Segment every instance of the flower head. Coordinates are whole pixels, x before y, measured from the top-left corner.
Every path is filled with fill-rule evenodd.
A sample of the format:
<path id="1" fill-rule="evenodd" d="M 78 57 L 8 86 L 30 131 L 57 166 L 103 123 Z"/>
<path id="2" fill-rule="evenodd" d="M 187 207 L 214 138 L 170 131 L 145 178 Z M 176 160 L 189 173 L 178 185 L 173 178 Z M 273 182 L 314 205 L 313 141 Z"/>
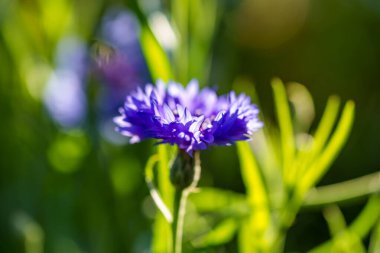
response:
<path id="1" fill-rule="evenodd" d="M 116 117 L 117 131 L 126 136 L 130 137 L 130 143 L 138 142 L 148 138 L 153 138 L 161 140 L 159 143 L 167 143 L 174 144 L 191 155 L 193 151 L 206 149 L 208 147 L 214 145 L 231 145 L 236 141 L 249 139 L 252 133 L 264 125 L 258 118 L 259 111 L 255 104 L 251 104 L 249 97 L 244 94 L 237 95 L 233 92 L 223 96 L 218 97 L 215 91 L 209 88 L 199 89 L 198 82 L 194 80 L 188 84 L 186 88 L 179 84 L 174 82 L 169 82 L 166 88 L 162 81 L 158 81 L 155 87 L 149 84 L 143 89 L 139 88 L 127 97 L 123 108 L 120 109 L 120 116 Z"/>

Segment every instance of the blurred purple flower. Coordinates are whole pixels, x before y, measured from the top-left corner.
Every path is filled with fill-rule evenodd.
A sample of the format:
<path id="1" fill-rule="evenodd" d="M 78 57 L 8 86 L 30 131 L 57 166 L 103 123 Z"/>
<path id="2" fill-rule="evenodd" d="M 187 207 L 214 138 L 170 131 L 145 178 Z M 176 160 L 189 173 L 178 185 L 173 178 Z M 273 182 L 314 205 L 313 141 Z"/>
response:
<path id="1" fill-rule="evenodd" d="M 43 101 L 50 115 L 57 123 L 63 127 L 75 127 L 79 125 L 83 119 L 86 113 L 86 109 L 87 105 L 84 85 L 85 85 L 88 61 L 87 63 L 87 49 L 84 43 L 77 38 L 73 37 L 66 37 L 59 42 L 56 55 L 57 66 L 51 75 L 46 86 Z"/>
<path id="2" fill-rule="evenodd" d="M 230 145 L 239 140 L 246 140 L 250 138 L 251 134 L 264 125 L 258 118 L 259 109 L 255 105 L 250 103 L 250 98 L 243 94 L 237 95 L 233 92 L 219 98 L 214 90 L 207 88 L 199 90 L 197 80 L 192 80 L 186 88 L 177 83 L 170 82 L 167 87 L 160 80 L 155 87 L 149 84 L 143 89 L 139 88 L 127 97 L 123 108 L 120 109 L 121 116 L 115 118 L 114 120 L 117 125 L 117 130 L 123 135 L 130 137 L 130 143 L 140 142 L 145 139 L 150 138 L 160 139 L 162 143 L 176 144 L 182 150 L 184 150 L 191 155 L 193 151 L 206 149 L 208 147 L 214 145 Z"/>
<path id="3" fill-rule="evenodd" d="M 104 89 L 103 96 L 100 101 L 103 114 L 106 118 L 111 116 L 115 109 L 122 105 L 125 98 L 125 94 L 136 88 L 139 84 L 149 82 L 150 80 L 149 73 L 140 47 L 139 38 L 139 25 L 138 21 L 134 15 L 128 11 L 112 9 L 105 14 L 101 25 L 100 36 L 100 40 L 106 44 L 109 49 L 102 48 L 107 51 L 105 55 L 101 55 L 97 60 L 97 68 L 101 81 L 105 84 Z"/>

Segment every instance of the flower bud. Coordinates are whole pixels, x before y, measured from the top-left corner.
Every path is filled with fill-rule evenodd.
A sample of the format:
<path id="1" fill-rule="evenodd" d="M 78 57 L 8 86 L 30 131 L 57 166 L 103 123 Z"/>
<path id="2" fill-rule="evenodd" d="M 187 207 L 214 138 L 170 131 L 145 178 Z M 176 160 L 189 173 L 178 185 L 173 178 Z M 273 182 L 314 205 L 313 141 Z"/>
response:
<path id="1" fill-rule="evenodd" d="M 170 170 L 170 178 L 171 182 L 175 187 L 177 189 L 182 190 L 190 186 L 194 179 L 194 164 L 195 166 L 194 158 L 192 157 L 187 153 L 185 151 L 179 150 L 179 151 L 172 166 Z"/>

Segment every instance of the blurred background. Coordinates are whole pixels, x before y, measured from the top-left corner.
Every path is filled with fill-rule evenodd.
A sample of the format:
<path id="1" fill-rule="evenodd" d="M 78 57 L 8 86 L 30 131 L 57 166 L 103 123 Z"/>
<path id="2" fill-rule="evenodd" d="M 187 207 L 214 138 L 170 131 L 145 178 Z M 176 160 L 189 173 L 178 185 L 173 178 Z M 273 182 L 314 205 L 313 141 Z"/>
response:
<path id="1" fill-rule="evenodd" d="M 176 43 L 165 6 L 167 1 L 149 0 L 134 1 L 44 0 L 1 0 L 0 5 L 0 245 L 0 252 L 54 253 L 149 252 L 152 234 L 151 228 L 156 210 L 150 198 L 144 179 L 143 171 L 147 158 L 156 150 L 150 141 L 126 146 L 127 140 L 114 132 L 112 118 L 116 116 L 126 94 L 137 86 L 153 81 L 139 42 L 141 14 L 147 16 L 152 29 L 169 55 Z M 329 95 L 336 94 L 345 100 L 353 99 L 357 105 L 355 124 L 347 146 L 319 185 L 339 182 L 379 170 L 380 130 L 380 1 L 372 0 L 218 0 L 218 20 L 215 24 L 211 48 L 206 48 L 210 55 L 207 73 L 201 81 L 201 85 L 216 86 L 221 94 L 227 92 L 238 77 L 253 83 L 259 97 L 262 112 L 269 120 L 274 118 L 270 80 L 275 77 L 304 84 L 313 96 L 316 110 L 316 118 L 319 119 Z M 202 153 L 203 168 L 201 186 L 210 186 L 240 192 L 244 192 L 235 149 L 214 147 Z M 287 252 L 303 252 L 327 239 L 330 235 L 320 212 L 310 210 L 299 213 L 287 239 L 286 246 Z M 342 209 L 348 220 L 359 212 L 364 203 L 360 201 Z M 225 245 L 201 252 L 236 252 L 236 238 Z M 254 86 L 244 85 L 238 88 L 250 94 Z"/>

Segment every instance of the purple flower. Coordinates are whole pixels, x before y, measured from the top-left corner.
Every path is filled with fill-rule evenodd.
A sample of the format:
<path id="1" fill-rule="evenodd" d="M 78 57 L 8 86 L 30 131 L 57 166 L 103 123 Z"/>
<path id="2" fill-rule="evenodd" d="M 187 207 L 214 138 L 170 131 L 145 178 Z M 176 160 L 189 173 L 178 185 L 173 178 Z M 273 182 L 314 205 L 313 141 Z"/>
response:
<path id="1" fill-rule="evenodd" d="M 191 155 L 194 150 L 203 150 L 212 145 L 231 145 L 236 141 L 249 139 L 252 133 L 264 125 L 258 118 L 259 109 L 255 105 L 250 103 L 250 98 L 244 94 L 237 95 L 233 92 L 223 96 L 218 97 L 215 91 L 209 88 L 199 89 L 197 80 L 192 80 L 185 89 L 181 84 L 170 81 L 166 88 L 163 82 L 158 81 L 156 87 L 150 84 L 146 85 L 144 90 L 140 88 L 133 92 L 127 97 L 123 108 L 120 109 L 121 115 L 115 118 L 115 122 L 117 125 L 117 131 L 130 138 L 130 143 L 135 143 L 148 138 L 153 138 L 161 140 L 159 143 L 165 143 L 176 144 L 182 150 L 184 150 Z"/>
<path id="2" fill-rule="evenodd" d="M 99 79 L 104 84 L 102 97 L 100 102 L 104 117 L 109 119 L 112 112 L 123 104 L 125 94 L 136 88 L 139 84 L 151 81 L 140 44 L 139 38 L 140 30 L 139 23 L 136 17 L 130 12 L 126 10 L 114 9 L 110 9 L 102 19 L 101 26 L 98 37 L 103 43 L 98 43 L 99 54 L 96 61 L 96 72 Z"/>
<path id="3" fill-rule="evenodd" d="M 83 41 L 76 37 L 64 37 L 59 43 L 56 54 L 56 68 L 52 73 L 47 83 L 44 94 L 44 103 L 53 120 L 61 126 L 65 128 L 71 128 L 78 127 L 86 116 L 87 105 L 87 101 L 85 92 L 87 76 L 88 52 L 86 47 Z"/>

